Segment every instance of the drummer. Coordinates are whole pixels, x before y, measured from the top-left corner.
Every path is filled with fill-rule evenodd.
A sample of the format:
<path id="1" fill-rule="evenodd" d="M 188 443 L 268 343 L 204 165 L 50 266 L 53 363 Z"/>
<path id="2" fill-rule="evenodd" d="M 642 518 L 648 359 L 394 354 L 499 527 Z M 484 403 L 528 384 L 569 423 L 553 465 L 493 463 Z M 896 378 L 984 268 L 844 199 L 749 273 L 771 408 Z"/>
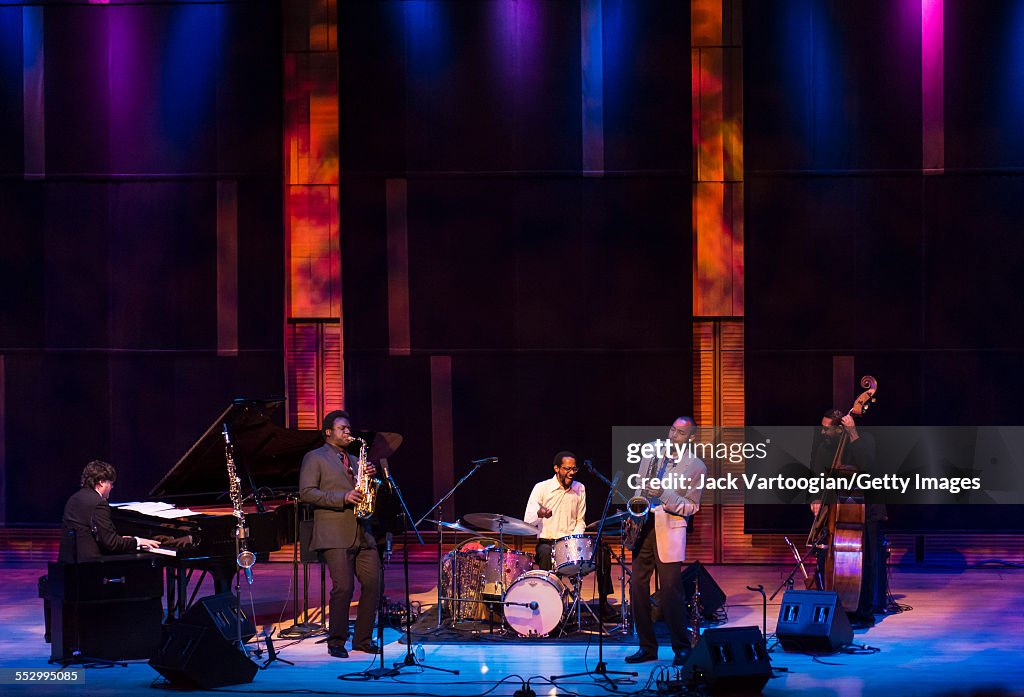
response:
<path id="1" fill-rule="evenodd" d="M 538 528 L 538 538 L 536 548 L 536 562 L 540 569 L 552 570 L 552 544 L 561 537 L 585 533 L 586 498 L 584 484 L 574 481 L 577 471 L 576 456 L 571 451 L 560 451 L 555 455 L 553 464 L 554 474 L 552 478 L 539 482 L 534 486 L 526 507 L 524 521 Z"/>

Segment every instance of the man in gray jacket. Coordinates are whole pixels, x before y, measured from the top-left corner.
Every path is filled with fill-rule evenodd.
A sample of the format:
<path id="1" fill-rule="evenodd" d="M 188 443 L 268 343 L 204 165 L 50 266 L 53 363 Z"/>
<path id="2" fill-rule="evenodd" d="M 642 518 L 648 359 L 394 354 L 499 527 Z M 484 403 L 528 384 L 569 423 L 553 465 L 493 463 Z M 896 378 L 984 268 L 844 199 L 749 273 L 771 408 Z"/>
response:
<path id="1" fill-rule="evenodd" d="M 330 627 L 327 642 L 329 655 L 337 657 L 349 657 L 344 645 L 349 635 L 348 624 L 349 608 L 354 590 L 354 577 L 358 577 L 361 590 L 352 642 L 352 649 L 374 654 L 381 650 L 371 639 L 380 586 L 380 565 L 374 537 L 371 533 L 368 521 L 357 519 L 353 509 L 363 500 L 363 493 L 355 490 L 357 461 L 344 448 L 354 441 L 348 413 L 337 409 L 326 415 L 321 426 L 326 444 L 304 455 L 299 482 L 301 500 L 315 506 L 311 549 L 322 552 L 333 582 L 330 597 Z M 375 468 L 368 462 L 369 474 L 375 474 Z"/>

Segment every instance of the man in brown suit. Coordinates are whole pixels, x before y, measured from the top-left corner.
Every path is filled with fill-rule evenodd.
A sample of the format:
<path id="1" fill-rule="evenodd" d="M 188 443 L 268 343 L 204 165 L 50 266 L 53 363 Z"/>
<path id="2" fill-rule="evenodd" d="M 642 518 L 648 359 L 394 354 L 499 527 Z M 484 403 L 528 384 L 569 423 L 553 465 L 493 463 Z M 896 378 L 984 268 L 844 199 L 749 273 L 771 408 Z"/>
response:
<path id="1" fill-rule="evenodd" d="M 353 440 L 348 412 L 337 410 L 326 415 L 321 426 L 326 444 L 304 455 L 299 482 L 301 500 L 315 507 L 311 548 L 322 552 L 331 574 L 332 586 L 330 597 L 330 628 L 327 642 L 329 655 L 337 657 L 349 657 L 344 645 L 348 637 L 348 613 L 354 590 L 354 577 L 358 577 L 361 590 L 352 642 L 352 649 L 374 654 L 381 650 L 371 639 L 380 586 L 380 565 L 374 537 L 371 533 L 368 522 L 359 520 L 354 513 L 355 506 L 363 500 L 363 494 L 355 489 L 357 460 L 344 450 Z M 376 474 L 373 466 L 368 462 L 369 474 Z"/>

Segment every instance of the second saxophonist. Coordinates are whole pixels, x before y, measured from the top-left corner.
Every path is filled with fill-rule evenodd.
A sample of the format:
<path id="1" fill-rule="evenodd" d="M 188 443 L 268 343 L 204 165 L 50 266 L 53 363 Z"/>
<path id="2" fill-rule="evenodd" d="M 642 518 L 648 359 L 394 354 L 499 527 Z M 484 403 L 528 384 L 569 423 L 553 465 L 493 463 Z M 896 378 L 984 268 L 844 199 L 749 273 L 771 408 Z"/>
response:
<path id="1" fill-rule="evenodd" d="M 357 517 L 355 510 L 365 497 L 357 487 L 357 461 L 345 448 L 354 441 L 348 412 L 337 410 L 326 415 L 322 423 L 324 445 L 306 454 L 301 465 L 299 483 L 301 500 L 315 506 L 311 549 L 322 552 L 332 579 L 329 607 L 330 619 L 327 646 L 329 655 L 341 658 L 349 657 L 345 645 L 349 637 L 349 609 L 354 591 L 354 579 L 359 578 L 360 595 L 352 640 L 352 650 L 378 654 L 381 650 L 371 639 L 380 588 L 380 563 L 375 540 L 367 521 Z M 375 475 L 373 464 L 366 462 L 367 474 Z"/>
<path id="2" fill-rule="evenodd" d="M 670 630 L 675 666 L 683 665 L 692 647 L 687 632 L 686 600 L 681 593 L 681 572 L 686 550 L 687 517 L 700 509 L 701 489 L 689 487 L 674 489 L 647 488 L 635 491 L 635 496 L 648 498 L 651 512 L 645 519 L 633 549 L 631 595 L 635 626 L 639 642 L 639 650 L 625 659 L 629 664 L 658 660 L 658 645 L 651 614 L 650 589 L 651 577 L 656 568 L 660 584 L 660 610 Z M 688 453 L 672 457 L 663 452 L 661 457 L 643 458 L 638 469 L 641 477 L 672 480 L 672 474 L 685 477 L 674 481 L 703 482 L 707 469 L 700 459 Z M 676 446 L 682 446 L 696 437 L 697 426 L 690 416 L 676 418 L 669 430 L 667 440 Z"/>

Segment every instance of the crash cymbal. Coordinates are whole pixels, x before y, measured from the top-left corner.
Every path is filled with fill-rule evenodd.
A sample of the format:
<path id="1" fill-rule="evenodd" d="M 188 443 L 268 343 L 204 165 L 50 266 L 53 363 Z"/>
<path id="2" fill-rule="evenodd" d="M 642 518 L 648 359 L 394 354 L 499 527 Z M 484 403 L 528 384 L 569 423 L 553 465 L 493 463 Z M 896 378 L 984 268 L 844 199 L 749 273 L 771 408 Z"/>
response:
<path id="1" fill-rule="evenodd" d="M 449 522 L 427 519 L 424 522 L 444 527 L 456 531 L 468 533 L 476 535 L 478 531 L 467 528 L 456 522 Z"/>
<path id="2" fill-rule="evenodd" d="M 513 535 L 536 536 L 538 532 L 536 528 L 522 520 L 501 514 L 483 513 L 473 513 L 463 516 L 463 520 L 469 524 L 490 531 Z"/>

